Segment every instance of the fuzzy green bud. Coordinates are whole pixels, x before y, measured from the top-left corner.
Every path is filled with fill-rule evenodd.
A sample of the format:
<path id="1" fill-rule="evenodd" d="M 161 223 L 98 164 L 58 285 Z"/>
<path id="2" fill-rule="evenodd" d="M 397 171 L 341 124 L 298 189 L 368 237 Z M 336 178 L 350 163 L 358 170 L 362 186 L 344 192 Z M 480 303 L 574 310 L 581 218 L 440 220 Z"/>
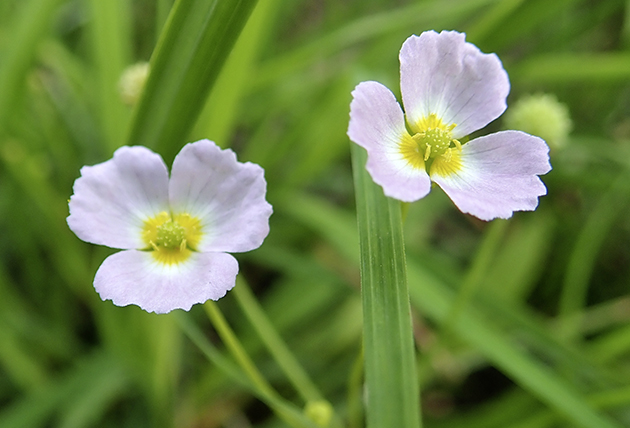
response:
<path id="1" fill-rule="evenodd" d="M 132 106 L 136 104 L 140 97 L 149 73 L 149 63 L 145 62 L 141 62 L 126 68 L 123 72 L 119 81 L 119 89 L 120 95 L 124 103 Z"/>
<path id="2" fill-rule="evenodd" d="M 304 410 L 304 414 L 317 425 L 323 428 L 328 427 L 331 421 L 333 413 L 333 409 L 330 403 L 324 400 L 318 400 L 316 401 L 309 401 L 306 405 Z"/>
<path id="3" fill-rule="evenodd" d="M 549 94 L 536 94 L 523 97 L 516 102 L 513 107 L 509 108 L 504 117 L 506 128 L 524 131 L 532 135 L 538 136 L 545 140 L 550 147 L 557 149 L 563 147 L 566 143 L 569 134 L 572 128 L 572 123 L 567 106 L 557 100 L 556 96 Z"/>

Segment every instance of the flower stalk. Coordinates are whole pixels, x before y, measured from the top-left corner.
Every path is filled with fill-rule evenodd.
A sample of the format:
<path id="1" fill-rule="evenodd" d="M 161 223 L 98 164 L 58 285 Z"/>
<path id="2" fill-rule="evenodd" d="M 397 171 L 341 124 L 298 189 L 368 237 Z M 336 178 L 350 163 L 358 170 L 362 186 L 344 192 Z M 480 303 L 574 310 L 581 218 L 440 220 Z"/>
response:
<path id="1" fill-rule="evenodd" d="M 237 285 L 234 289 L 234 294 L 238 303 L 258 335 L 296 390 L 305 401 L 321 401 L 323 397 L 321 393 L 284 342 L 266 315 L 263 309 L 259 304 L 246 281 L 239 276 L 237 279 Z"/>

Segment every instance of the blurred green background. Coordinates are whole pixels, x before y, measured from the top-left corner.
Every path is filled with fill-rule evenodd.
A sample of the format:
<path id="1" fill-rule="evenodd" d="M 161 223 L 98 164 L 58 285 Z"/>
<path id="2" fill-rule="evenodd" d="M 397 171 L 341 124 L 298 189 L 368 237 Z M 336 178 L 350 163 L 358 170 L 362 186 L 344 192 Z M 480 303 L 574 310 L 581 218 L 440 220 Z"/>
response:
<path id="1" fill-rule="evenodd" d="M 81 166 L 103 162 L 121 145 L 143 143 L 162 153 L 168 164 L 184 143 L 207 137 L 237 152 L 239 159 L 263 165 L 268 183 L 268 199 L 274 207 L 270 235 L 260 249 L 238 256 L 242 279 L 249 284 L 270 321 L 324 397 L 331 403 L 343 427 L 363 427 L 361 363 L 361 301 L 359 291 L 358 249 L 347 125 L 351 90 L 362 80 L 378 80 L 398 93 L 398 50 L 407 36 L 431 29 L 460 30 L 484 52 L 497 52 L 513 84 L 507 110 L 527 94 L 552 93 L 569 111 L 574 128 L 563 146 L 551 148 L 552 171 L 542 178 L 549 189 L 536 212 L 516 213 L 511 220 L 486 223 L 460 213 L 438 187 L 426 198 L 410 206 L 404 224 L 424 427 L 509 428 L 630 426 L 630 135 L 630 0 L 556 0 L 259 0 L 234 46 L 222 41 L 216 62 L 184 52 L 199 41 L 191 36 L 201 24 L 166 20 L 173 2 L 166 0 L 0 0 L 0 427 L 287 427 L 250 388 L 207 358 L 207 345 L 231 362 L 202 305 L 165 315 L 148 314 L 134 306 L 121 308 L 100 300 L 92 286 L 93 274 L 111 250 L 83 243 L 66 227 L 67 202 Z M 217 304 L 260 371 L 287 403 L 300 410 L 305 404 L 250 321 L 248 309 L 231 292 Z M 124 68 L 150 58 L 166 22 L 181 39 L 163 38 L 163 55 L 147 85 L 148 98 L 136 110 L 122 101 L 117 85 Z M 478 134 L 506 128 L 501 117 Z M 191 2 L 190 17 L 213 2 Z M 238 24 L 225 33 L 236 38 Z M 190 339 L 193 332 L 201 333 L 196 345 Z"/>

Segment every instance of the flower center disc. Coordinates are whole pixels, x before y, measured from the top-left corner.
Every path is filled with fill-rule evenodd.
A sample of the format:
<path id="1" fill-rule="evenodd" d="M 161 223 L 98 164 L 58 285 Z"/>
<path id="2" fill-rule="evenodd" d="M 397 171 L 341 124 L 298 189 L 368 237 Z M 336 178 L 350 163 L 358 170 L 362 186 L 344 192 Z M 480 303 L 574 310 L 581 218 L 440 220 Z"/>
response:
<path id="1" fill-rule="evenodd" d="M 432 129 L 428 129 L 423 132 L 417 134 L 412 137 L 424 150 L 424 159 L 434 158 L 445 153 L 450 147 L 452 141 L 453 141 L 450 131 L 439 128 Z"/>
<path id="2" fill-rule="evenodd" d="M 146 249 L 150 251 L 156 260 L 161 263 L 169 265 L 179 263 L 185 261 L 195 250 L 202 236 L 201 227 L 199 219 L 188 214 L 180 214 L 172 216 L 166 212 L 161 213 L 145 221 L 142 233 L 142 238 L 146 245 Z"/>
<path id="3" fill-rule="evenodd" d="M 406 133 L 400 144 L 400 152 L 410 165 L 416 168 L 424 169 L 428 167 L 430 174 L 436 173 L 445 176 L 455 173 L 461 169 L 460 155 L 461 149 L 461 143 L 451 135 L 456 124 L 446 125 L 437 115 L 432 113 L 427 117 L 422 118 L 418 123 L 409 125 L 416 133 L 412 136 Z"/>
<path id="4" fill-rule="evenodd" d="M 157 227 L 157 238 L 155 243 L 158 247 L 161 246 L 167 248 L 181 248 L 186 246 L 186 231 L 181 225 L 169 219 L 164 223 Z"/>

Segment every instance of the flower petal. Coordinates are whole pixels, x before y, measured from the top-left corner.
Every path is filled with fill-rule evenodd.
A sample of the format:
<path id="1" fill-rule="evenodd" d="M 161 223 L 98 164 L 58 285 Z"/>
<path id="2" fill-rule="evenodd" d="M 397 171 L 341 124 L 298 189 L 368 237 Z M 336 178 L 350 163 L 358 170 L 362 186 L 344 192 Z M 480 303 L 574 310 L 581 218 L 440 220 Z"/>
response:
<path id="1" fill-rule="evenodd" d="M 465 42 L 465 34 L 452 31 L 437 33 L 433 31 L 427 31 L 418 36 L 411 36 L 404 42 L 399 55 L 401 67 L 401 91 L 408 122 L 413 131 L 416 123 L 433 113 L 446 124 L 456 124 L 453 134 L 453 138 L 460 138 L 480 129 L 501 115 L 506 110 L 506 100 L 510 87 L 508 77 L 498 57 L 493 54 L 484 54 L 473 44 Z"/>
<path id="2" fill-rule="evenodd" d="M 224 253 L 201 253 L 195 252 L 184 262 L 170 265 L 157 262 L 149 251 L 126 250 L 107 257 L 98 270 L 94 282 L 95 289 L 103 300 L 111 299 L 116 306 L 137 305 L 148 312 L 166 313 L 176 309 L 189 310 L 193 304 L 206 302 L 208 299 L 217 300 L 225 295 L 235 284 L 235 279 L 238 272 L 238 263 L 231 255 Z"/>
<path id="3" fill-rule="evenodd" d="M 431 184 L 421 156 L 419 158 L 420 164 L 412 165 L 409 160 L 404 157 L 401 151 L 401 144 L 405 138 L 410 138 L 405 126 L 404 115 L 392 92 L 380 83 L 376 82 L 361 82 L 352 93 L 353 97 L 350 107 L 350 119 L 348 135 L 351 140 L 367 150 L 368 157 L 366 168 L 375 182 L 383 187 L 385 195 L 407 202 L 415 201 L 429 194 Z"/>
<path id="4" fill-rule="evenodd" d="M 86 166 L 81 169 L 81 176 L 74 183 L 74 192 L 69 203 L 70 214 L 67 220 L 69 227 L 80 239 L 92 243 L 121 249 L 142 248 L 145 244 L 140 237 L 144 220 L 163 211 L 168 211 L 168 171 L 161 157 L 143 146 L 119 147 L 111 160 L 92 166 Z"/>
<path id="5" fill-rule="evenodd" d="M 546 188 L 537 175 L 545 174 L 551 170 L 548 153 L 549 149 L 542 139 L 519 131 L 503 131 L 474 139 L 463 146 L 460 156 L 462 169 L 445 177 L 432 172 L 431 177 L 447 194 L 462 212 L 471 214 L 483 220 L 490 220 L 494 218 L 510 218 L 513 211 L 534 210 L 538 204 L 538 197 L 546 194 Z"/>
<path id="6" fill-rule="evenodd" d="M 240 252 L 249 251 L 260 246 L 269 232 L 269 218 L 272 213 L 272 206 L 265 200 L 266 190 L 266 182 L 264 178 L 264 170 L 256 164 L 238 162 L 233 151 L 221 149 L 208 139 L 185 145 L 174 160 L 169 187 L 170 200 L 173 214 L 187 213 L 200 219 L 203 232 L 197 250 L 202 251 Z"/>

